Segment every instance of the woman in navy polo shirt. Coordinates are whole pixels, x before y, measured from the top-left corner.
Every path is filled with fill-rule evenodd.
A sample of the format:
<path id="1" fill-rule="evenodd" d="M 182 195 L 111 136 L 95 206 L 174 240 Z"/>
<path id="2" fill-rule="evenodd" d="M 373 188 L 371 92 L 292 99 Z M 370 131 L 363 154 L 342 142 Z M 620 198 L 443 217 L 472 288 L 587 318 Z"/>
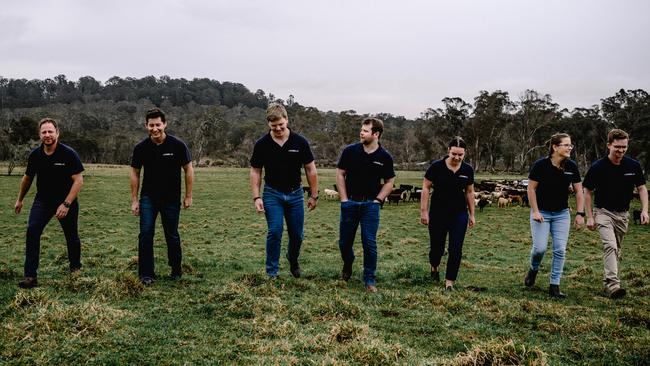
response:
<path id="1" fill-rule="evenodd" d="M 548 142 L 549 152 L 547 157 L 540 159 L 533 164 L 530 170 L 527 192 L 531 209 L 530 220 L 532 239 L 532 246 L 529 270 L 524 281 L 525 285 L 529 287 L 534 285 L 539 267 L 547 248 L 549 233 L 552 237 L 553 249 L 549 291 L 549 296 L 562 298 L 566 296 L 560 291 L 559 286 L 564 264 L 566 247 L 570 228 L 570 212 L 568 202 L 569 188 L 571 184 L 576 192 L 577 212 L 575 220 L 576 227 L 580 228 L 584 223 L 584 201 L 581 180 L 577 164 L 569 159 L 573 147 L 570 136 L 564 133 L 555 133 Z"/>
<path id="2" fill-rule="evenodd" d="M 440 278 L 438 268 L 444 253 L 446 237 L 449 233 L 449 254 L 445 276 L 445 290 L 453 291 L 453 285 L 457 278 L 462 255 L 462 248 L 467 227 L 471 228 L 475 225 L 474 208 L 474 172 L 471 166 L 462 161 L 465 155 L 466 145 L 462 138 L 456 136 L 448 145 L 448 156 L 433 162 L 426 172 L 423 181 L 423 187 L 421 197 L 421 223 L 428 226 L 430 238 L 430 244 L 429 259 L 431 267 L 431 276 L 434 282 L 438 282 Z M 429 204 L 429 191 L 433 189 L 430 208 Z"/>

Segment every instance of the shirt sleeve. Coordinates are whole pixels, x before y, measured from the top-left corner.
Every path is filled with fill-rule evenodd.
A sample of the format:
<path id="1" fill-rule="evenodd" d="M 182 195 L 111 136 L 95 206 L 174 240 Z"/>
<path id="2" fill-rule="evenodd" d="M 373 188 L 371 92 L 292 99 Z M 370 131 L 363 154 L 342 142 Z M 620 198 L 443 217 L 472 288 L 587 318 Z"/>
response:
<path id="1" fill-rule="evenodd" d="M 571 168 L 573 173 L 572 182 L 573 184 L 582 182 L 581 181 L 580 172 L 579 173 L 579 168 L 576 163 L 572 161 L 571 164 Z"/>
<path id="2" fill-rule="evenodd" d="M 315 160 L 314 157 L 313 153 L 310 147 L 309 141 L 305 139 L 304 141 L 303 152 L 303 165 L 309 164 L 310 163 Z"/>
<path id="3" fill-rule="evenodd" d="M 71 176 L 77 174 L 78 174 L 84 171 L 84 167 L 83 166 L 80 158 L 76 151 L 72 150 L 70 150 L 70 154 L 69 161 L 70 164 L 69 173 Z"/>
<path id="4" fill-rule="evenodd" d="M 635 182 L 635 186 L 638 187 L 646 184 L 646 181 L 641 165 L 637 162 L 635 169 L 635 177 L 636 181 Z"/>
<path id="5" fill-rule="evenodd" d="M 190 162 L 191 162 L 191 154 L 189 149 L 186 144 L 182 141 L 179 140 L 180 143 L 179 148 L 180 166 L 184 166 Z"/>
<path id="6" fill-rule="evenodd" d="M 337 168 L 344 170 L 348 170 L 350 166 L 350 147 L 346 147 L 342 152 L 338 162 L 337 164 Z"/>
<path id="7" fill-rule="evenodd" d="M 583 187 L 588 189 L 592 191 L 595 189 L 595 183 L 597 172 L 597 166 L 595 162 L 587 171 L 585 175 L 583 183 Z"/>
<path id="8" fill-rule="evenodd" d="M 25 176 L 26 175 L 32 178 L 36 175 L 36 164 L 37 166 L 36 160 L 36 156 L 37 150 L 33 150 L 30 154 L 28 158 L 27 167 L 25 172 Z"/>
<path id="9" fill-rule="evenodd" d="M 382 179 L 387 180 L 396 176 L 394 169 L 394 167 L 393 160 L 391 156 L 387 154 L 388 155 L 384 166 Z"/>
<path id="10" fill-rule="evenodd" d="M 254 146 L 252 155 L 250 159 L 250 163 L 251 167 L 260 169 L 264 167 L 263 155 L 260 141 L 258 141 Z"/>
<path id="11" fill-rule="evenodd" d="M 131 163 L 131 167 L 138 169 L 142 169 L 143 162 L 142 151 L 140 147 L 140 144 L 139 144 L 135 146 L 132 156 Z"/>
<path id="12" fill-rule="evenodd" d="M 541 161 L 544 161 L 542 160 L 534 163 L 531 168 L 529 174 L 529 179 L 539 182 L 543 180 L 542 173 Z"/>
<path id="13" fill-rule="evenodd" d="M 434 181 L 435 174 L 435 170 L 434 163 L 432 163 L 428 168 L 425 173 L 424 177 L 428 180 L 432 182 Z"/>
<path id="14" fill-rule="evenodd" d="M 468 182 L 467 184 L 468 186 L 474 184 L 474 172 L 473 168 L 469 167 Z"/>

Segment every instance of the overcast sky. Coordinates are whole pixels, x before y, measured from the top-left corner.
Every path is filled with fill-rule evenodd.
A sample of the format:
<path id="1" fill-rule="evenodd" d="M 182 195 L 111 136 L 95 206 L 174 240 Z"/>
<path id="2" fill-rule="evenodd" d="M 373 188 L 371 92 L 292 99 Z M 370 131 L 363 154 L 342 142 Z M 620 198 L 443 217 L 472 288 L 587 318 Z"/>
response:
<path id="1" fill-rule="evenodd" d="M 127 77 L 162 76 L 192 78 L 201 77 L 242 83 L 252 91 L 261 89 L 280 98 L 293 94 L 299 103 L 325 110 L 354 110 L 360 113 L 386 112 L 415 118 L 428 107 L 441 107 L 441 98 L 459 96 L 469 102 L 482 90 L 507 90 L 516 101 L 525 88 L 551 94 L 554 101 L 567 108 L 592 106 L 622 88 L 650 90 L 650 1 L 493 0 L 459 1 L 353 1 L 261 1 L 137 0 L 81 1 L 0 0 L 0 77 L 42 79 L 64 74 L 73 81 L 87 74 L 103 82 L 113 76 Z"/>

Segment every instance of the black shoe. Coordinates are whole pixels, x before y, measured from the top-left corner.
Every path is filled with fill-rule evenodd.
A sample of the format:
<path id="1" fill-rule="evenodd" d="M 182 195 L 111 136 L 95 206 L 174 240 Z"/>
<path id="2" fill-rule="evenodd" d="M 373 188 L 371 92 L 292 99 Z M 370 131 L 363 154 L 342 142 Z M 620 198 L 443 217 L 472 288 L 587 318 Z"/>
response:
<path id="1" fill-rule="evenodd" d="M 618 288 L 609 293 L 609 297 L 612 299 L 618 299 L 624 297 L 626 294 L 626 290 L 623 288 Z"/>
<path id="2" fill-rule="evenodd" d="M 154 279 L 151 277 L 142 277 L 140 280 L 141 283 L 145 286 L 149 286 L 153 284 L 154 283 Z"/>
<path id="3" fill-rule="evenodd" d="M 70 273 L 72 274 L 80 272 L 81 268 L 81 266 L 76 266 L 74 267 L 70 267 Z"/>
<path id="4" fill-rule="evenodd" d="M 291 275 L 295 278 L 300 278 L 301 276 L 301 269 L 298 263 L 296 262 L 294 263 L 290 263 L 290 271 Z"/>
<path id="5" fill-rule="evenodd" d="M 344 263 L 341 273 L 341 279 L 345 281 L 347 281 L 351 278 L 352 272 L 352 263 Z"/>
<path id="6" fill-rule="evenodd" d="M 172 270 L 170 276 L 169 275 L 170 280 L 175 280 L 173 281 L 180 280 L 182 277 L 182 270 Z"/>
<path id="7" fill-rule="evenodd" d="M 25 277 L 23 280 L 18 283 L 18 285 L 20 288 L 27 289 L 35 287 L 38 285 L 37 278 L 35 277 Z"/>
<path id="8" fill-rule="evenodd" d="M 530 269 L 529 270 L 526 276 L 525 277 L 524 282 L 525 286 L 530 287 L 534 285 L 538 271 L 537 271 Z"/>
<path id="9" fill-rule="evenodd" d="M 439 271 L 437 271 L 431 270 L 430 274 L 432 281 L 436 283 L 440 282 L 440 275 Z"/>
<path id="10" fill-rule="evenodd" d="M 555 285 L 551 284 L 549 287 L 549 294 L 551 297 L 560 298 L 566 298 L 566 295 L 560 291 L 559 285 Z"/>

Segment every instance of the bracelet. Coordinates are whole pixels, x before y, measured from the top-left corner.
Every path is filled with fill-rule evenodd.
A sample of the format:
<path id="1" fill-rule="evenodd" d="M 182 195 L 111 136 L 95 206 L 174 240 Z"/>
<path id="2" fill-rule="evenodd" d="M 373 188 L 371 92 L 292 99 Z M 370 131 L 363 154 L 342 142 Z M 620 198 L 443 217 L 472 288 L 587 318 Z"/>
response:
<path id="1" fill-rule="evenodd" d="M 314 198 L 314 196 L 310 196 L 310 198 L 316 201 L 319 199 L 319 196 L 315 196 Z"/>
<path id="2" fill-rule="evenodd" d="M 67 201 L 65 201 L 62 203 L 64 207 L 69 208 L 70 208 L 71 203 Z"/>
<path id="3" fill-rule="evenodd" d="M 577 210 L 576 215 L 580 216 L 585 217 L 586 215 L 584 211 L 578 211 Z"/>
<path id="4" fill-rule="evenodd" d="M 261 197 L 260 196 L 257 196 L 253 198 L 254 203 L 257 199 L 261 199 Z"/>
<path id="5" fill-rule="evenodd" d="M 377 196 L 378 197 L 376 197 L 373 199 L 379 201 L 379 203 L 383 203 L 385 201 L 381 199 Z"/>

